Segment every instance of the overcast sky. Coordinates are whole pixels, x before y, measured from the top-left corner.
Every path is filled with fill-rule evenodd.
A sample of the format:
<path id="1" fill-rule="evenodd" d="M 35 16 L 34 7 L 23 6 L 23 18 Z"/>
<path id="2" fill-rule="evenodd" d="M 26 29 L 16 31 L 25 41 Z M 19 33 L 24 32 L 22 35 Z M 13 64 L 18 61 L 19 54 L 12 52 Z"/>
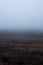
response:
<path id="1" fill-rule="evenodd" d="M 3 29 L 43 29 L 43 0 L 0 0 L 0 30 Z"/>

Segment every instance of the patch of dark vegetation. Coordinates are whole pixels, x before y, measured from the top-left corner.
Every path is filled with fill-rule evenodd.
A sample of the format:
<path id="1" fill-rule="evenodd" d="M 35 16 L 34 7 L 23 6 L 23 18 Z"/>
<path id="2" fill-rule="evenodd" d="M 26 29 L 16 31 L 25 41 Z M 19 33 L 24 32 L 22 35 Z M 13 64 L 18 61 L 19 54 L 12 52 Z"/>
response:
<path id="1" fill-rule="evenodd" d="M 5 63 L 3 65 L 43 65 L 43 52 L 39 52 L 39 51 L 32 51 L 30 52 L 30 51 L 23 51 L 21 50 L 21 51 L 20 50 L 15 50 L 14 51 L 8 48 L 11 48 L 11 47 L 0 47 L 0 51 L 3 49 L 4 52 L 2 53 L 2 52 L 0 52 L 0 61 L 2 61 L 2 63 Z M 6 50 L 5 49 L 6 49 Z M 9 51 L 9 52 L 8 52 Z M 1 62 L 0 63 L 1 63 Z"/>
<path id="2" fill-rule="evenodd" d="M 34 49 L 37 49 L 37 46 L 36 43 L 39 43 L 39 42 L 41 43 L 40 41 L 36 41 L 34 40 L 32 41 L 32 40 L 18 40 L 19 39 L 11 40 L 11 39 L 10 40 L 7 40 L 7 39 L 6 40 L 4 39 L 4 41 L 2 40 L 0 41 L 0 65 L 43 65 L 43 52 L 34 50 Z M 33 43 L 35 43 L 36 46 L 36 48 L 35 48 Z M 42 46 L 40 45 L 43 51 L 43 49 Z M 26 50 L 26 49 L 28 49 Z M 7 40 L 7 41 L 6 40 Z M 33 46 L 33 47 L 32 47 Z M 34 48 L 33 47 L 34 47 Z M 17 49 L 16 48 L 17 48 Z M 33 50 L 32 50 L 33 49 Z M 39 49 L 40 50 L 40 49 Z M 34 50 L 34 51 L 33 50 Z"/>

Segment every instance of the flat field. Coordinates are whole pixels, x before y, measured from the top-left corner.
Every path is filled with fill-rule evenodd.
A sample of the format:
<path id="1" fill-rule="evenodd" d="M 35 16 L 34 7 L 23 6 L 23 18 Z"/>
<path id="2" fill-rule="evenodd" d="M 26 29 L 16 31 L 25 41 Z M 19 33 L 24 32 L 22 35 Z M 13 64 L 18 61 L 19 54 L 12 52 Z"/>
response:
<path id="1" fill-rule="evenodd" d="M 43 65 L 43 37 L 33 37 L 19 36 L 0 36 L 0 65 L 2 64 L 3 65 Z"/>

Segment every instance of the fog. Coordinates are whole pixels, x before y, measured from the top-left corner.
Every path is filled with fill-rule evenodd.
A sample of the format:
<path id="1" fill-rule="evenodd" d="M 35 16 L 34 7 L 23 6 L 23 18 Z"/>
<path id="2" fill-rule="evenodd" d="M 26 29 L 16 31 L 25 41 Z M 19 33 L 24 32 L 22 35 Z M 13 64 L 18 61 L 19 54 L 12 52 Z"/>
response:
<path id="1" fill-rule="evenodd" d="M 24 30 L 25 28 L 25 30 L 29 29 L 34 30 L 42 30 L 43 28 L 43 0 L 0 0 L 0 30 Z"/>

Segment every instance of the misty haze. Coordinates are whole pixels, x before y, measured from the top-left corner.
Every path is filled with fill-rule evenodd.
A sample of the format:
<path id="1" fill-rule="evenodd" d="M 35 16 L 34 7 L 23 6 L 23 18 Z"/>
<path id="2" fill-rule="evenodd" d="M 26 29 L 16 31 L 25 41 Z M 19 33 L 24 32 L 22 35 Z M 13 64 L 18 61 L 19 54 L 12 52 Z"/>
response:
<path id="1" fill-rule="evenodd" d="M 43 65 L 43 0 L 0 0 L 0 65 Z"/>

